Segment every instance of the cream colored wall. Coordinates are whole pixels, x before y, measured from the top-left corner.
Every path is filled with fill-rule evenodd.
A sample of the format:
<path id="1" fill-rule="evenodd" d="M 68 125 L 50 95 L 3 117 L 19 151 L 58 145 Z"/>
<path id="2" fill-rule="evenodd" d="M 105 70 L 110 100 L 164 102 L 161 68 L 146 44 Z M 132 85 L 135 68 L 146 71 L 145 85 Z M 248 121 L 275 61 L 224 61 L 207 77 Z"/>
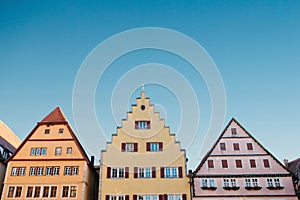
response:
<path id="1" fill-rule="evenodd" d="M 164 120 L 160 120 L 159 113 L 154 113 L 154 106 L 150 104 L 150 100 L 145 98 L 144 93 L 142 93 L 141 99 L 137 99 L 137 105 L 132 107 L 132 112 L 128 114 L 127 120 L 122 120 L 122 127 L 117 129 L 117 135 L 112 135 L 112 142 L 107 144 L 106 151 L 102 151 L 101 158 L 102 180 L 100 191 L 101 195 L 101 200 L 105 200 L 105 195 L 121 194 L 128 195 L 131 200 L 134 194 L 157 194 L 186 194 L 189 200 L 189 180 L 186 176 L 185 154 L 184 150 L 180 150 L 180 144 L 175 142 L 175 135 L 170 133 L 170 129 L 164 126 Z M 168 167 L 166 166 L 182 167 L 183 171 L 183 178 L 160 178 L 160 167 Z M 108 165 L 110 167 L 129 167 L 129 178 L 111 179 L 106 178 Z M 156 167 L 156 178 L 134 178 L 134 167 Z M 163 142 L 163 151 L 155 152 L 146 152 L 146 142 Z M 125 142 L 131 142 L 138 143 L 138 152 L 121 152 L 121 144 Z M 140 120 L 151 120 L 151 129 L 143 130 L 135 129 L 135 122 Z M 146 109 L 141 111 L 140 107 L 141 105 L 145 105 Z"/>

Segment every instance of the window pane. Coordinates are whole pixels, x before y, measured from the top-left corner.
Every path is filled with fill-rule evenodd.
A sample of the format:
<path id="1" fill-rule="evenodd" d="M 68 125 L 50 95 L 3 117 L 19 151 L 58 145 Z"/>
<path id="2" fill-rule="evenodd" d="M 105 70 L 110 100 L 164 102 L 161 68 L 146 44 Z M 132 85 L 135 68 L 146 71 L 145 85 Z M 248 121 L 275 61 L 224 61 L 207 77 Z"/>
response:
<path id="1" fill-rule="evenodd" d="M 16 187 L 16 192 L 15 197 L 20 197 L 22 192 L 22 187 Z"/>
<path id="2" fill-rule="evenodd" d="M 40 197 L 40 193 L 41 187 L 40 186 L 36 186 L 35 188 L 34 197 Z"/>
<path id="3" fill-rule="evenodd" d="M 62 197 L 68 197 L 69 190 L 69 186 L 63 186 L 63 192 Z"/>
<path id="4" fill-rule="evenodd" d="M 33 187 L 29 186 L 28 188 L 27 186 L 27 192 L 26 197 L 32 197 L 33 191 Z"/>
<path id="5" fill-rule="evenodd" d="M 214 165 L 213 160 L 208 160 L 208 168 L 214 168 Z"/>
<path id="6" fill-rule="evenodd" d="M 50 197 L 56 197 L 57 187 L 58 186 L 52 186 L 51 188 L 51 192 Z"/>
<path id="7" fill-rule="evenodd" d="M 48 197 L 49 195 L 49 186 L 44 186 L 43 193 L 43 197 Z"/>
<path id="8" fill-rule="evenodd" d="M 222 150 L 226 150 L 226 146 L 225 143 L 220 143 L 220 149 Z"/>
<path id="9" fill-rule="evenodd" d="M 47 149 L 46 148 L 42 148 L 42 152 L 41 153 L 42 155 L 46 155 Z"/>
<path id="10" fill-rule="evenodd" d="M 76 186 L 71 186 L 70 197 L 76 197 L 76 193 L 77 189 Z"/>
<path id="11" fill-rule="evenodd" d="M 14 192 L 15 188 L 15 187 L 10 186 L 8 190 L 7 198 L 8 197 L 13 197 Z"/>
<path id="12" fill-rule="evenodd" d="M 252 143 L 247 143 L 247 150 L 253 150 L 253 148 Z"/>
<path id="13" fill-rule="evenodd" d="M 222 165 L 222 168 L 228 168 L 228 165 L 227 160 L 223 160 L 221 161 Z"/>
<path id="14" fill-rule="evenodd" d="M 60 147 L 56 147 L 55 151 L 55 155 L 61 155 L 62 148 Z"/>
<path id="15" fill-rule="evenodd" d="M 264 166 L 265 168 L 269 168 L 270 167 L 269 162 L 269 160 L 267 159 L 263 159 Z"/>

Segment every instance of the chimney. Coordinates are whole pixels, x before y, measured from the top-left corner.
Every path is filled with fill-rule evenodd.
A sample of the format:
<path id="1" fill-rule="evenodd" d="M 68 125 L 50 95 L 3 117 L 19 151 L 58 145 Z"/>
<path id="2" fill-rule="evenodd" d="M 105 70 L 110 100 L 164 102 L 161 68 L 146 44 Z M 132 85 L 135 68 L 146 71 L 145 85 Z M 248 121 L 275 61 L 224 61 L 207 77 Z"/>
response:
<path id="1" fill-rule="evenodd" d="M 94 158 L 95 160 L 94 156 L 91 156 L 91 164 L 94 168 Z"/>
<path id="2" fill-rule="evenodd" d="M 287 166 L 287 169 L 289 164 L 288 159 L 285 159 L 283 161 L 286 168 Z"/>

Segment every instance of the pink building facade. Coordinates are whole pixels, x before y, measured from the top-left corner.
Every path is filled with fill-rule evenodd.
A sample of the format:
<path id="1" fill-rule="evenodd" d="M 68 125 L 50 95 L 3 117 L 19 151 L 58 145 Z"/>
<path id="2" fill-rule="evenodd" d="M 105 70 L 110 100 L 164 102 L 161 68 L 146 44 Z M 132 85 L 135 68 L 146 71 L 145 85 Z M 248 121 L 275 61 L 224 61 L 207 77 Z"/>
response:
<path id="1" fill-rule="evenodd" d="M 202 160 L 198 167 L 191 175 L 191 195 L 193 200 L 208 199 L 216 199 L 220 200 L 229 199 L 260 199 L 297 200 L 292 180 L 292 176 L 290 172 L 270 153 L 255 139 L 234 119 L 232 119 L 220 136 L 217 141 Z"/>

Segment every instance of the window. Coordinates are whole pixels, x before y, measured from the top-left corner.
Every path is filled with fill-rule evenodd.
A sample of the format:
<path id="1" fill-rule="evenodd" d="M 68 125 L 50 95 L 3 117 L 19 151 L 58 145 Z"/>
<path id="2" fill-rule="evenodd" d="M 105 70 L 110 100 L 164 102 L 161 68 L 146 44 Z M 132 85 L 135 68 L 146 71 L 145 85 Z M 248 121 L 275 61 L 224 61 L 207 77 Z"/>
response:
<path id="1" fill-rule="evenodd" d="M 50 129 L 45 129 L 45 132 L 43 133 L 48 134 L 50 133 Z"/>
<path id="2" fill-rule="evenodd" d="M 77 193 L 77 187 L 75 186 L 63 186 L 62 195 L 62 197 L 76 197 Z"/>
<path id="3" fill-rule="evenodd" d="M 176 178 L 180 177 L 178 175 L 178 168 L 176 167 L 165 167 L 164 170 L 165 178 Z"/>
<path id="4" fill-rule="evenodd" d="M 263 163 L 265 168 L 270 168 L 269 161 L 268 159 L 263 159 Z"/>
<path id="5" fill-rule="evenodd" d="M 63 186 L 62 197 L 68 197 L 69 195 L 69 186 Z"/>
<path id="6" fill-rule="evenodd" d="M 8 190 L 7 198 L 8 197 L 13 197 L 15 189 L 15 187 L 11 186 L 10 186 Z"/>
<path id="7" fill-rule="evenodd" d="M 227 160 L 221 160 L 222 166 L 222 168 L 228 168 L 228 165 Z"/>
<path id="8" fill-rule="evenodd" d="M 122 168 L 112 168 L 108 167 L 107 172 L 108 179 L 109 178 L 125 178 L 125 168 L 121 167 Z M 128 177 L 128 168 L 126 168 L 126 173 Z"/>
<path id="9" fill-rule="evenodd" d="M 36 148 L 36 153 L 35 151 L 36 155 L 41 155 L 41 148 Z"/>
<path id="10" fill-rule="evenodd" d="M 79 171 L 77 166 L 73 166 L 75 167 L 72 167 L 72 175 L 78 175 L 78 171 Z"/>
<path id="11" fill-rule="evenodd" d="M 64 131 L 63 127 L 62 129 L 61 127 L 58 132 L 60 134 L 62 134 Z"/>
<path id="12" fill-rule="evenodd" d="M 174 194 L 166 196 L 169 198 L 166 200 L 181 200 L 181 195 L 172 195 Z"/>
<path id="13" fill-rule="evenodd" d="M 32 197 L 33 191 L 33 187 L 32 186 L 28 186 L 27 188 L 27 192 L 26 197 Z"/>
<path id="14" fill-rule="evenodd" d="M 72 154 L 72 147 L 68 147 L 67 150 L 67 154 Z"/>
<path id="15" fill-rule="evenodd" d="M 214 179 L 209 179 L 209 185 L 212 189 L 212 187 L 216 187 Z"/>
<path id="16" fill-rule="evenodd" d="M 242 160 L 235 160 L 236 166 L 236 168 L 242 168 Z"/>
<path id="17" fill-rule="evenodd" d="M 245 187 L 251 187 L 251 179 L 245 179 Z"/>
<path id="18" fill-rule="evenodd" d="M 41 155 L 46 155 L 47 151 L 47 149 L 46 148 L 42 148 L 41 151 Z"/>
<path id="19" fill-rule="evenodd" d="M 239 147 L 239 143 L 233 143 L 233 148 L 235 151 L 240 150 Z"/>
<path id="20" fill-rule="evenodd" d="M 267 187 L 273 187 L 273 179 L 267 179 Z"/>
<path id="21" fill-rule="evenodd" d="M 49 196 L 49 192 L 50 188 L 49 186 L 44 186 L 43 191 L 43 197 L 48 197 Z"/>
<path id="22" fill-rule="evenodd" d="M 57 186 L 51 186 L 51 190 L 50 197 L 56 197 L 57 190 Z"/>
<path id="23" fill-rule="evenodd" d="M 36 174 L 36 172 L 37 168 L 35 167 L 30 167 L 30 174 L 28 175 L 33 176 L 37 175 Z"/>
<path id="24" fill-rule="evenodd" d="M 44 148 L 37 147 L 39 148 L 31 148 L 30 156 L 31 154 L 31 156 L 35 156 L 46 155 L 47 153 L 47 148 L 43 147 Z"/>
<path id="25" fill-rule="evenodd" d="M 252 143 L 247 143 L 247 150 L 253 150 L 253 146 Z"/>
<path id="26" fill-rule="evenodd" d="M 223 179 L 223 187 L 229 187 L 229 179 Z"/>
<path id="27" fill-rule="evenodd" d="M 35 148 L 31 148 L 31 153 L 30 154 L 31 156 L 35 155 Z"/>
<path id="28" fill-rule="evenodd" d="M 46 176 L 51 176 L 53 173 L 53 168 L 51 167 L 46 167 Z"/>
<path id="29" fill-rule="evenodd" d="M 208 160 L 208 168 L 214 168 L 214 164 L 213 160 Z"/>
<path id="30" fill-rule="evenodd" d="M 201 179 L 201 189 L 206 190 L 215 190 L 216 188 L 215 182 L 214 179 Z"/>
<path id="31" fill-rule="evenodd" d="M 155 152 L 162 151 L 163 149 L 163 143 L 161 142 L 147 142 L 146 145 L 146 150 L 148 151 Z"/>
<path id="32" fill-rule="evenodd" d="M 250 167 L 252 168 L 256 168 L 256 161 L 254 159 L 250 159 Z"/>
<path id="33" fill-rule="evenodd" d="M 58 156 L 60 156 L 62 151 L 62 148 L 60 147 L 56 147 L 55 151 L 55 155 Z"/>
<path id="34" fill-rule="evenodd" d="M 137 200 L 158 200 L 159 199 L 157 195 L 138 195 L 137 198 Z"/>
<path id="35" fill-rule="evenodd" d="M 16 190 L 15 197 L 21 197 L 22 189 L 23 188 L 19 186 L 15 188 L 17 189 Z"/>
<path id="36" fill-rule="evenodd" d="M 221 151 L 225 151 L 226 150 L 226 146 L 225 143 L 220 143 L 220 149 Z"/>
<path id="37" fill-rule="evenodd" d="M 135 129 L 146 130 L 146 129 L 150 129 L 150 121 L 135 121 Z"/>
<path id="38" fill-rule="evenodd" d="M 40 197 L 40 196 L 41 187 L 40 186 L 36 186 L 34 192 L 34 197 Z"/>
<path id="39" fill-rule="evenodd" d="M 274 179 L 275 187 L 281 187 L 280 184 L 280 180 L 277 178 Z"/>
<path id="40" fill-rule="evenodd" d="M 71 175 L 71 167 L 65 167 L 64 170 L 64 175 Z"/>
<path id="41" fill-rule="evenodd" d="M 236 187 L 237 186 L 236 183 L 236 179 L 230 179 L 231 187 Z"/>
<path id="42" fill-rule="evenodd" d="M 125 200 L 126 199 L 124 195 L 110 195 L 106 197 L 106 199 L 111 200 Z"/>
<path id="43" fill-rule="evenodd" d="M 59 175 L 59 169 L 61 168 L 57 167 L 54 167 L 53 170 L 53 175 Z"/>
<path id="44" fill-rule="evenodd" d="M 209 187 L 208 186 L 207 182 L 208 183 L 207 179 L 202 179 L 201 182 L 201 186 L 205 188 L 205 187 Z"/>
<path id="45" fill-rule="evenodd" d="M 258 187 L 258 180 L 256 179 L 252 179 L 252 183 L 253 187 Z"/>
<path id="46" fill-rule="evenodd" d="M 12 169 L 11 176 L 17 176 L 19 171 L 19 168 L 17 167 L 13 167 Z"/>
<path id="47" fill-rule="evenodd" d="M 231 132 L 232 136 L 236 136 L 237 134 L 237 128 L 231 128 Z"/>
<path id="48" fill-rule="evenodd" d="M 77 189 L 77 187 L 75 186 L 71 186 L 70 193 L 70 197 L 76 197 Z"/>
<path id="49" fill-rule="evenodd" d="M 44 167 L 38 167 L 37 170 L 37 174 L 38 176 L 42 176 L 44 173 Z"/>
<path id="50" fill-rule="evenodd" d="M 151 178 L 151 168 L 138 168 L 138 178 Z"/>
<path id="51" fill-rule="evenodd" d="M 122 152 L 137 152 L 138 143 L 122 143 L 121 149 L 122 147 Z"/>

